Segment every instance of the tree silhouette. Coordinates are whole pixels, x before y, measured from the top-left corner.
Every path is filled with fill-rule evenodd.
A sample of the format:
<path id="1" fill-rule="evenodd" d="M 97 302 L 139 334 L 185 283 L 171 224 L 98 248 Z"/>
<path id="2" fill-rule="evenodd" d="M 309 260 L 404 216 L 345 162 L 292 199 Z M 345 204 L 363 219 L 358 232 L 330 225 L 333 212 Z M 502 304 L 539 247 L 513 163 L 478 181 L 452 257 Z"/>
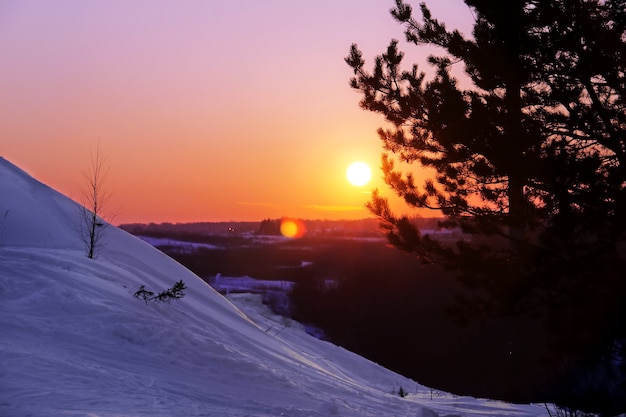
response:
<path id="1" fill-rule="evenodd" d="M 457 308 L 465 315 L 537 315 L 552 327 L 561 352 L 578 365 L 591 357 L 594 363 L 613 361 L 617 352 L 623 356 L 626 337 L 626 286 L 623 279 L 626 219 L 626 0 L 513 0 L 509 1 L 465 0 L 475 17 L 472 38 L 448 29 L 421 3 L 421 19 L 415 18 L 411 6 L 399 0 L 390 14 L 404 26 L 408 43 L 440 47 L 442 56 L 430 56 L 427 61 L 437 69 L 431 80 L 415 65 L 409 70 L 402 70 L 403 53 L 398 50 L 398 40 L 392 40 L 386 51 L 375 59 L 373 71 L 366 71 L 361 51 L 353 44 L 346 61 L 354 71 L 351 86 L 362 93 L 361 108 L 382 114 L 389 125 L 377 131 L 383 143 L 382 169 L 387 184 L 412 207 L 436 210 L 443 215 L 441 226 L 460 228 L 465 236 L 452 245 L 422 233 L 407 217 L 396 216 L 385 199 L 375 192 L 368 208 L 379 217 L 391 243 L 427 262 L 442 264 L 456 272 L 464 283 L 477 290 L 471 299 L 463 299 Z M 624 388 L 623 376 L 613 376 L 602 386 L 606 392 Z M 460 80 L 451 75 L 451 69 L 462 64 L 465 76 Z M 403 172 L 398 163 L 433 169 Z"/>

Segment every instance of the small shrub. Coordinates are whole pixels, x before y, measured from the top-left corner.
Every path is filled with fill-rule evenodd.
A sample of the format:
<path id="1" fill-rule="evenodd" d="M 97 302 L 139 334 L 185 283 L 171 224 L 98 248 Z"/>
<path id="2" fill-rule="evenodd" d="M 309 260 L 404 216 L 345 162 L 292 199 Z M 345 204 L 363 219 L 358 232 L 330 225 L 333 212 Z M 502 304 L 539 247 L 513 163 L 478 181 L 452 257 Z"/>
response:
<path id="1" fill-rule="evenodd" d="M 136 298 L 140 298 L 145 301 L 147 305 L 148 301 L 152 299 L 154 295 L 154 292 L 146 290 L 144 285 L 142 284 L 139 288 L 134 294 L 135 299 Z"/>
<path id="2" fill-rule="evenodd" d="M 172 299 L 179 299 L 185 296 L 184 291 L 186 288 L 185 283 L 181 280 L 174 284 L 174 286 L 163 291 L 154 297 L 158 301 L 165 301 L 169 302 Z"/>
<path id="3" fill-rule="evenodd" d="M 549 416 L 552 417 L 595 417 L 598 415 L 591 413 L 587 413 L 576 409 L 571 407 L 554 404 L 551 411 L 547 404 L 544 404 Z"/>
<path id="4" fill-rule="evenodd" d="M 408 394 L 408 393 L 404 388 L 400 386 L 397 391 L 394 388 L 391 392 L 392 394 L 396 394 L 403 398 L 407 396 Z"/>
<path id="5" fill-rule="evenodd" d="M 183 298 L 185 295 L 184 290 L 187 288 L 182 280 L 176 282 L 172 287 L 165 290 L 156 295 L 152 291 L 146 290 L 144 285 L 142 284 L 139 288 L 134 294 L 134 298 L 140 298 L 145 301 L 146 305 L 148 301 L 163 302 L 170 302 L 172 299 L 177 300 Z"/>

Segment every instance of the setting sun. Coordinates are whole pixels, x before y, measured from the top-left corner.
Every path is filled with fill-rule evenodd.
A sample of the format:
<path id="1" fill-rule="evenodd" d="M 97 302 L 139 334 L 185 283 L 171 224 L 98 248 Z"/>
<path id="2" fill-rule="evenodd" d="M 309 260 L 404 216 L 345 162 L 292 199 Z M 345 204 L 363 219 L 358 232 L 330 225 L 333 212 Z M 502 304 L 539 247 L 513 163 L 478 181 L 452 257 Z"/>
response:
<path id="1" fill-rule="evenodd" d="M 371 169 L 366 163 L 362 162 L 353 162 L 348 168 L 346 174 L 348 180 L 352 185 L 357 186 L 362 186 L 366 184 L 370 181 L 371 177 Z"/>

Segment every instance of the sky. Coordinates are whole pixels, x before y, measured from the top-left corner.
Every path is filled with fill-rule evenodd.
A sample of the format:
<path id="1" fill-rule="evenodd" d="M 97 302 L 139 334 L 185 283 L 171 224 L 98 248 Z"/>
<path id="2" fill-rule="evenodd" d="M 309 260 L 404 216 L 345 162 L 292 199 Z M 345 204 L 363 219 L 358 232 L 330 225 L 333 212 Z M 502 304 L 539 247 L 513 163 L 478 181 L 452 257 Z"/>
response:
<path id="1" fill-rule="evenodd" d="M 382 117 L 359 109 L 360 94 L 349 87 L 351 68 L 343 61 L 352 43 L 358 43 L 370 69 L 375 55 L 382 53 L 392 38 L 401 39 L 400 47 L 407 52 L 407 67 L 415 62 L 425 71 L 427 51 L 404 42 L 403 28 L 389 15 L 393 0 L 243 1 L 73 0 L 0 0 L 0 155 L 48 185 L 77 200 L 91 156 L 99 145 L 108 169 L 106 188 L 111 196 L 107 209 L 116 224 L 137 222 L 256 221 L 287 216 L 311 219 L 357 219 L 371 216 L 365 207 L 372 189 L 379 188 L 382 195 L 392 197 L 379 170 L 382 147 L 375 130 L 385 124 Z M 461 0 L 426 0 L 434 16 L 467 34 L 471 32 L 471 13 Z M 344 175 L 349 164 L 358 159 L 372 166 L 373 180 L 361 187 L 352 186 Z"/>

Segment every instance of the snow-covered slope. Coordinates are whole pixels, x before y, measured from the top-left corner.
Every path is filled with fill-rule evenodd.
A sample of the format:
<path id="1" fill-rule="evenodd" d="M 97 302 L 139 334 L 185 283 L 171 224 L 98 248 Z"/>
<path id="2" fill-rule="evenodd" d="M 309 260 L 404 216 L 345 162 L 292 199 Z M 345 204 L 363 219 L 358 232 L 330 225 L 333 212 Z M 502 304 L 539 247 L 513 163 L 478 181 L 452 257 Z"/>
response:
<path id="1" fill-rule="evenodd" d="M 95 259 L 87 259 L 79 233 L 79 206 L 0 157 L 0 416 L 169 416 L 448 416 L 523 416 L 546 415 L 544 408 L 534 405 L 520 406 L 437 393 L 341 348 L 308 336 L 297 323 L 270 315 L 253 296 L 237 296 L 238 308 L 211 288 L 198 277 L 146 243 L 112 226 L 105 229 L 104 246 Z M 142 285 L 155 292 L 171 287 L 178 279 L 187 283 L 186 298 L 171 303 L 147 304 L 132 295 Z M 401 387 L 410 394 L 404 398 L 392 393 Z"/>

